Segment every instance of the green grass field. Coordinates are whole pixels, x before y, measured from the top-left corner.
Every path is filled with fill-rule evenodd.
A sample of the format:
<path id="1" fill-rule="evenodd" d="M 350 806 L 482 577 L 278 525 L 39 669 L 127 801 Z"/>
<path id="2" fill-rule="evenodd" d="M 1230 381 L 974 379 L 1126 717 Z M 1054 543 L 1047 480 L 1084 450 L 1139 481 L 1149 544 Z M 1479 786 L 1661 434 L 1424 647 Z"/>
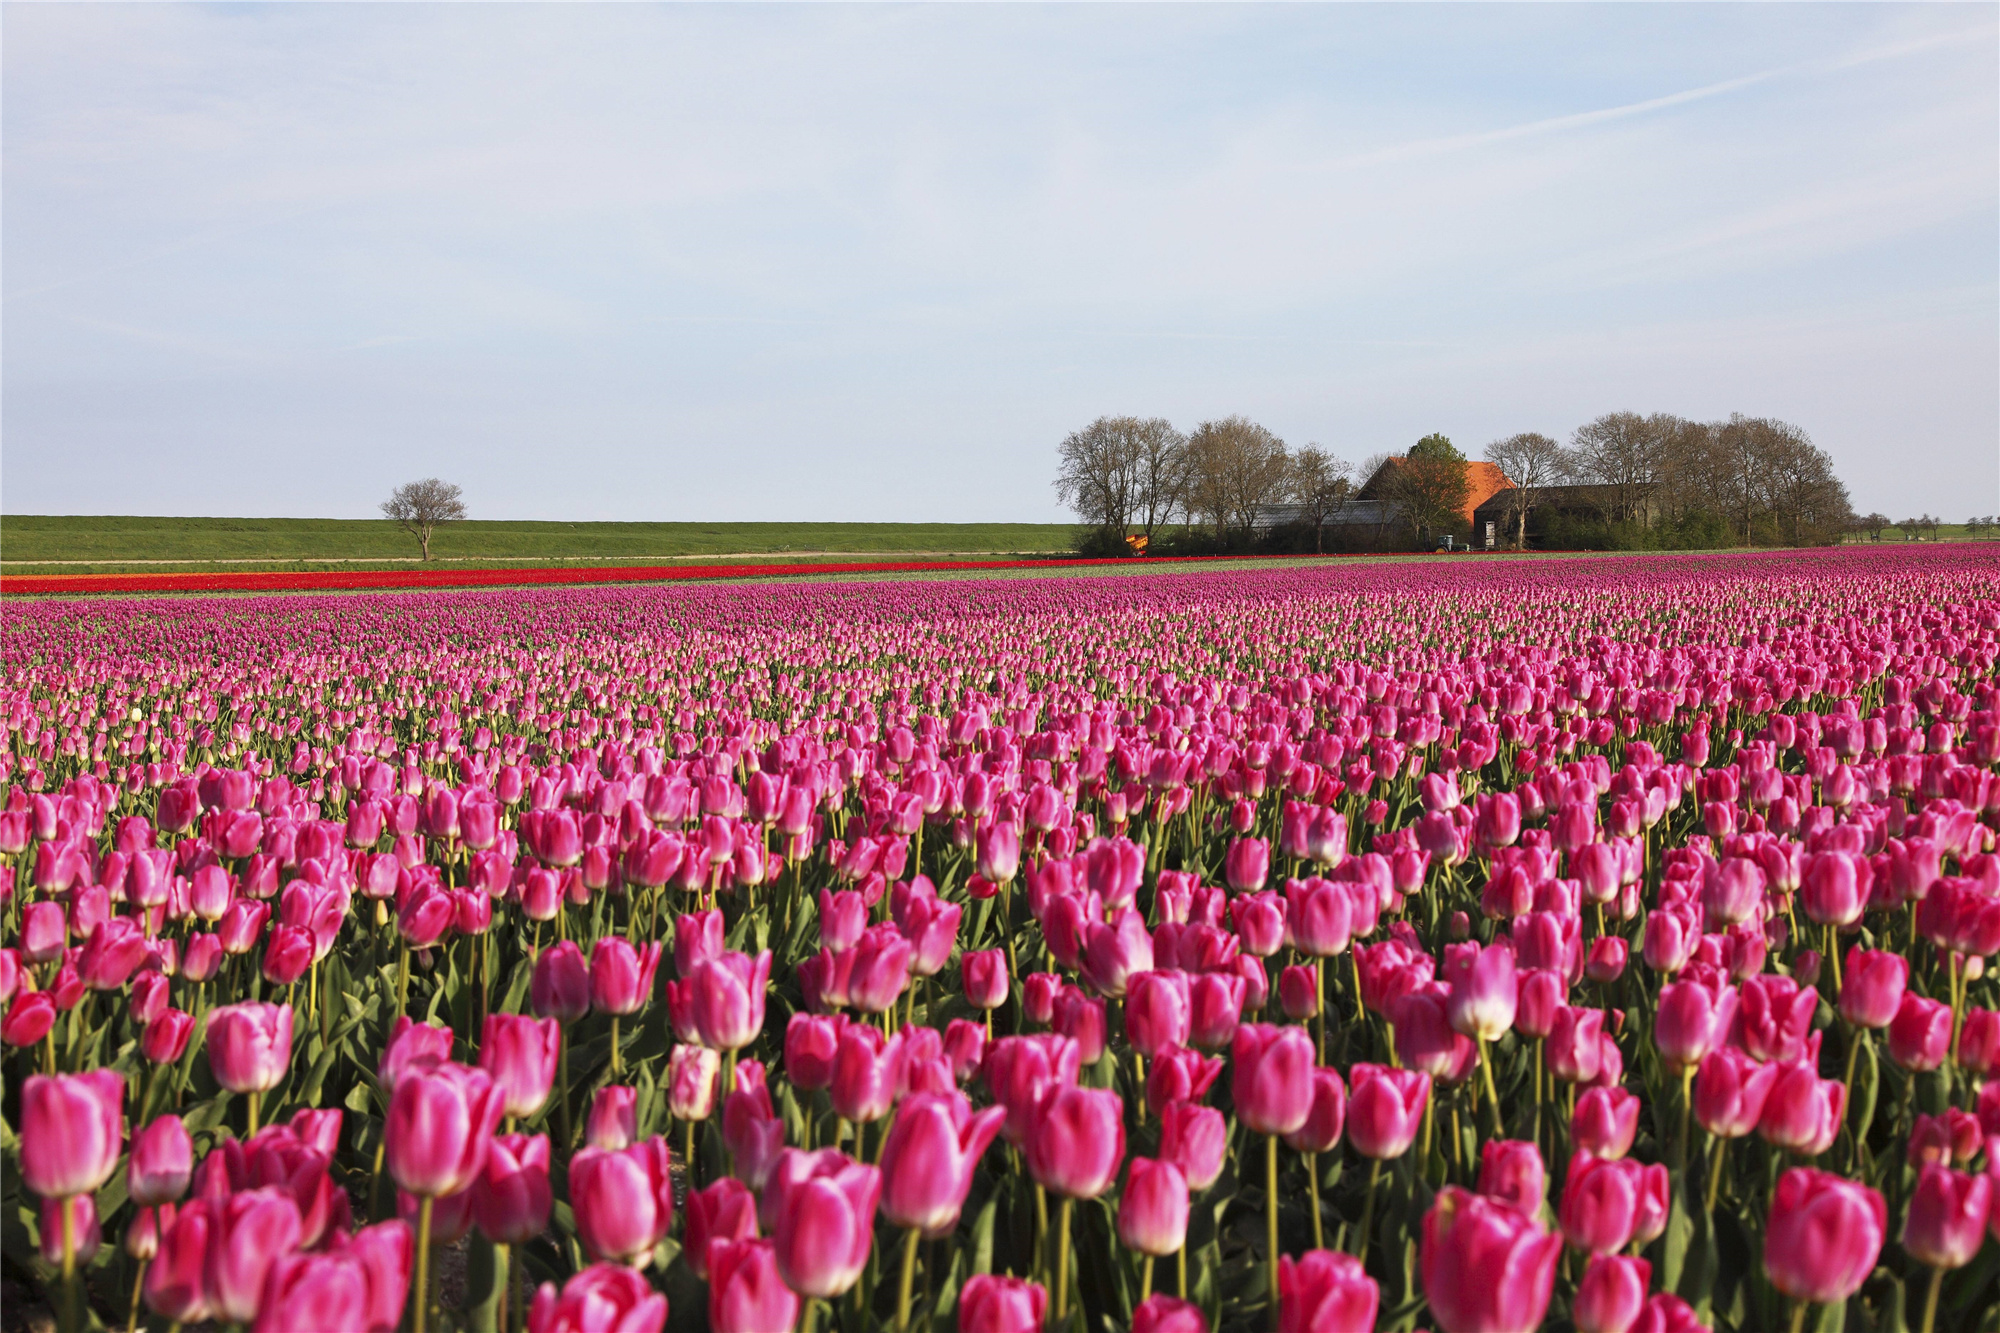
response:
<path id="1" fill-rule="evenodd" d="M 660 560 L 755 555 L 788 559 L 1042 554 L 1068 550 L 1075 530 L 1068 524 L 828 523 L 579 523 L 475 520 L 440 528 L 432 542 L 433 560 L 455 563 L 633 563 Z M 301 568 L 333 562 L 397 567 L 418 557 L 416 540 L 387 520 L 176 518 L 17 515 L 0 517 L 0 558 L 11 573 L 91 571 L 205 569 L 222 560 L 242 568 Z"/>

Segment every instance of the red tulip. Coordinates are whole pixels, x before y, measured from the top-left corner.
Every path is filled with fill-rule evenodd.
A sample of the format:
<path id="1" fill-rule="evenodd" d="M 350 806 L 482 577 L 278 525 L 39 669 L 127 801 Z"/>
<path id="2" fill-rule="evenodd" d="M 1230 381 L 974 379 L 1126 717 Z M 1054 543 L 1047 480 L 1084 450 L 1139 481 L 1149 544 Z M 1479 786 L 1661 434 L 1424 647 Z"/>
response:
<path id="1" fill-rule="evenodd" d="M 592 1258 L 643 1266 L 656 1245 L 667 1236 L 672 1220 L 673 1187 L 670 1173 L 671 1157 L 664 1140 L 658 1136 L 622 1149 L 585 1148 L 577 1152 L 569 1166 L 569 1194 L 579 1240 Z"/>
<path id="2" fill-rule="evenodd" d="M 1282 1255 L 1279 1266 L 1279 1333 L 1370 1333 L 1375 1327 L 1380 1295 L 1376 1283 L 1367 1276 L 1359 1259 L 1338 1251 L 1312 1250 L 1296 1260 Z"/>
<path id="3" fill-rule="evenodd" d="M 545 1283 L 538 1289 L 526 1317 L 528 1333 L 663 1333 L 669 1312 L 667 1298 L 657 1293 L 640 1273 L 619 1265 L 598 1262 L 571 1277 L 559 1293 L 554 1283 Z"/>
<path id="4" fill-rule="evenodd" d="M 411 1068 L 404 1073 L 391 1096 L 384 1133 L 388 1171 L 399 1187 L 421 1198 L 455 1195 L 471 1187 L 484 1166 L 486 1151 L 505 1109 L 500 1091 L 483 1071 L 447 1063 L 427 1068 Z"/>
<path id="5" fill-rule="evenodd" d="M 932 1239 L 948 1233 L 956 1224 L 978 1162 L 1007 1117 L 1004 1107 L 989 1107 L 974 1114 L 962 1094 L 912 1093 L 899 1107 L 880 1154 L 883 1215 L 898 1228 L 916 1228 Z"/>
<path id="6" fill-rule="evenodd" d="M 1547 1233 L 1526 1213 L 1449 1185 L 1440 1192 L 1424 1219 L 1420 1255 L 1422 1284 L 1437 1323 L 1445 1333 L 1527 1333 L 1541 1324 L 1552 1292 L 1556 1261 L 1562 1248 L 1561 1238 Z"/>
<path id="7" fill-rule="evenodd" d="M 21 1180 L 28 1190 L 47 1199 L 94 1193 L 111 1177 L 122 1151 L 125 1080 L 114 1071 L 101 1069 L 78 1075 L 30 1076 L 21 1090 L 20 1162 Z"/>
<path id="8" fill-rule="evenodd" d="M 1766 1225 L 1764 1257 L 1765 1271 L 1776 1289 L 1795 1300 L 1826 1304 L 1844 1301 L 1858 1290 L 1875 1266 L 1886 1233 L 1886 1207 L 1880 1193 L 1863 1185 L 1811 1168 L 1792 1168 L 1779 1177 Z"/>

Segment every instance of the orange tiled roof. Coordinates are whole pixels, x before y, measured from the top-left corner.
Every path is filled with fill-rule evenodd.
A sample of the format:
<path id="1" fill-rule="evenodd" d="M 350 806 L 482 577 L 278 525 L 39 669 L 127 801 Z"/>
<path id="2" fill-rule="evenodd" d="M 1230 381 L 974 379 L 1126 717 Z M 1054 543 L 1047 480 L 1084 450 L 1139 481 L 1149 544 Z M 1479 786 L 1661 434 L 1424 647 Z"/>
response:
<path id="1" fill-rule="evenodd" d="M 1514 484 L 1497 465 L 1490 462 L 1475 461 L 1467 463 L 1467 499 L 1460 516 L 1469 527 L 1473 522 L 1476 509 L 1500 491 L 1513 488 Z M 1357 493 L 1363 498 L 1369 498 L 1367 494 L 1376 478 L 1382 474 L 1379 470 Z M 1387 460 L 1382 470 L 1401 465 L 1405 461 L 1403 456 L 1394 456 Z"/>

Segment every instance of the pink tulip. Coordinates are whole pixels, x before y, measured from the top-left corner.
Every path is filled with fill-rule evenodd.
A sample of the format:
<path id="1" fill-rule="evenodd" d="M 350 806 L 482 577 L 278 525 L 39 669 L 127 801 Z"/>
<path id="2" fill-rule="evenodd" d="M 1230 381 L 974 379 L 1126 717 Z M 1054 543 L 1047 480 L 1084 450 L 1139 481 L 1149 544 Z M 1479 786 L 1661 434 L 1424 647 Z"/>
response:
<path id="1" fill-rule="evenodd" d="M 86 1266 L 95 1258 L 102 1243 L 101 1227 L 93 1196 L 88 1193 L 65 1198 L 45 1198 L 42 1202 L 39 1220 L 41 1258 L 52 1267 L 61 1267 L 64 1261 L 65 1225 L 70 1229 L 67 1239 L 73 1263 L 80 1267 Z"/>
<path id="2" fill-rule="evenodd" d="M 1157 1257 L 1170 1255 L 1181 1249 L 1185 1242 L 1189 1210 L 1189 1185 L 1180 1168 L 1171 1162 L 1134 1157 L 1131 1162 L 1117 1215 L 1117 1231 L 1121 1244 L 1137 1252 Z"/>
<path id="3" fill-rule="evenodd" d="M 1743 1137 L 1754 1131 L 1761 1119 L 1764 1105 L 1782 1067 L 1775 1064 L 1761 1064 L 1735 1047 L 1720 1047 L 1705 1058 L 1699 1068 L 1694 1086 L 1694 1115 L 1706 1131 L 1723 1138 Z"/>
<path id="4" fill-rule="evenodd" d="M 1004 1107 L 989 1107 L 974 1114 L 962 1094 L 911 1093 L 898 1108 L 880 1155 L 883 1215 L 897 1227 L 918 1229 L 932 1239 L 946 1234 L 956 1225 L 979 1160 L 1007 1117 Z"/>
<path id="5" fill-rule="evenodd" d="M 1153 971 L 1134 975 L 1128 979 L 1124 1009 L 1125 1028 L 1128 1039 L 1135 1050 L 1149 1060 L 1167 1049 L 1186 1045 L 1190 1035 L 1191 1007 L 1187 975 L 1178 971 Z"/>
<path id="6" fill-rule="evenodd" d="M 299 1254 L 281 1258 L 271 1267 L 253 1333 L 319 1333 L 323 1330 L 364 1328 L 367 1315 L 368 1281 L 359 1264 L 345 1255 Z"/>
<path id="7" fill-rule="evenodd" d="M 1036 1109 L 1024 1148 L 1030 1175 L 1051 1192 L 1069 1198 L 1095 1198 L 1111 1186 L 1124 1155 L 1123 1104 L 1117 1093 L 1064 1086 L 1049 1094 Z"/>
<path id="8" fill-rule="evenodd" d="M 138 1207 L 147 1208 L 178 1201 L 186 1193 L 193 1169 L 193 1142 L 181 1118 L 173 1115 L 160 1115 L 132 1138 L 127 1167 L 127 1194 Z"/>
<path id="9" fill-rule="evenodd" d="M 1528 1214 L 1453 1186 L 1444 1187 L 1425 1216 L 1420 1250 L 1421 1280 L 1435 1319 L 1444 1333 L 1528 1333 L 1541 1325 L 1551 1294 L 1562 1238 L 1544 1232 Z"/>
<path id="10" fill-rule="evenodd" d="M 882 1192 L 882 1177 L 875 1167 L 856 1163 L 835 1149 L 810 1153 L 787 1151 L 773 1169 L 766 1200 L 773 1217 L 773 1243 L 778 1270 L 786 1286 L 804 1296 L 831 1298 L 850 1290 L 866 1266 L 876 1208 Z"/>
<path id="11" fill-rule="evenodd" d="M 1759 1134 L 1768 1142 L 1806 1156 L 1815 1156 L 1830 1147 L 1838 1133 L 1846 1107 L 1847 1087 L 1838 1080 L 1820 1079 L 1811 1064 L 1803 1061 L 1780 1066 L 1763 1106 L 1758 1125 Z"/>
<path id="12" fill-rule="evenodd" d="M 775 1241 L 757 1239 L 724 1239 L 711 1242 L 708 1259 L 709 1277 L 709 1328 L 716 1333 L 759 1333 L 789 1329 L 797 1321 L 800 1300 L 781 1278 L 782 1270 L 775 1257 Z"/>
<path id="13" fill-rule="evenodd" d="M 1295 1261 L 1289 1255 L 1280 1258 L 1278 1286 L 1280 1301 L 1278 1327 L 1281 1333 L 1370 1333 L 1375 1328 L 1380 1296 L 1376 1283 L 1366 1275 L 1360 1260 L 1338 1251 L 1311 1250 Z"/>
<path id="14" fill-rule="evenodd" d="M 1628 1333 L 1639 1318 L 1645 1303 L 1651 1275 L 1651 1265 L 1643 1258 L 1596 1254 L 1591 1258 L 1580 1283 L 1573 1306 L 1573 1315 L 1579 1333 Z"/>
<path id="15" fill-rule="evenodd" d="M 1224 1050 L 1232 1044 L 1247 996 L 1247 985 L 1241 976 L 1218 972 L 1203 972 L 1190 978 L 1190 1043 L 1202 1051 Z"/>
<path id="16" fill-rule="evenodd" d="M 1949 1051 L 1953 1021 L 1951 1008 L 1940 1002 L 1906 992 L 1889 1027 L 1887 1047 L 1891 1058 L 1905 1069 L 1918 1072 L 1933 1070 L 1942 1066 Z"/>
<path id="17" fill-rule="evenodd" d="M 1287 881 L 1285 922 L 1292 942 L 1301 953 L 1320 958 L 1336 956 L 1346 951 L 1354 928 L 1354 912 L 1350 886 L 1317 878 Z"/>
<path id="18" fill-rule="evenodd" d="M 593 1097 L 586 1120 L 585 1141 L 591 1147 L 608 1150 L 621 1150 L 637 1141 L 637 1090 L 627 1085 L 608 1084 L 599 1088 Z"/>
<path id="19" fill-rule="evenodd" d="M 1155 1293 L 1133 1309 L 1130 1333 L 1210 1333 L 1207 1321 L 1198 1305 L 1163 1293 Z"/>
<path id="20" fill-rule="evenodd" d="M 1000 949 L 967 952 L 961 959 L 963 988 L 967 1000 L 975 1009 L 990 1010 L 1003 1006 L 1008 996 L 1009 984 L 1005 951 Z"/>
<path id="21" fill-rule="evenodd" d="M 591 1005 L 591 977 L 580 950 L 574 942 L 564 940 L 544 950 L 535 965 L 530 988 L 531 1007 L 538 1016 L 556 1019 L 565 1024 L 573 1023 L 589 1013 Z"/>
<path id="22" fill-rule="evenodd" d="M 95 1070 L 81 1075 L 29 1076 L 21 1090 L 20 1163 L 21 1180 L 28 1190 L 47 1199 L 94 1193 L 111 1177 L 122 1151 L 124 1078 L 111 1070 Z"/>
<path id="23" fill-rule="evenodd" d="M 670 1153 L 663 1138 L 657 1137 L 618 1150 L 587 1147 L 576 1153 L 569 1166 L 569 1197 L 576 1221 L 577 1234 L 587 1254 L 594 1258 L 643 1266 L 657 1244 L 668 1234 L 672 1217 L 673 1191 Z"/>
<path id="24" fill-rule="evenodd" d="M 1228 1150 L 1228 1132 L 1223 1114 L 1215 1108 L 1179 1101 L 1160 1111 L 1161 1125 L 1160 1158 L 1178 1165 L 1193 1191 L 1206 1191 L 1220 1176 Z"/>
<path id="25" fill-rule="evenodd" d="M 1902 1003 L 1907 985 L 1909 963 L 1902 955 L 1879 950 L 1862 950 L 1858 946 L 1849 949 L 1843 970 L 1843 982 L 1839 1000 L 1840 1014 L 1857 1027 L 1880 1029 L 1889 1025 L 1896 1016 Z"/>
<path id="26" fill-rule="evenodd" d="M 161 1316 L 177 1322 L 202 1321 L 211 1317 L 205 1268 L 219 1208 L 218 1202 L 197 1199 L 176 1210 L 174 1221 L 159 1238 L 159 1250 L 147 1266 L 142 1290 L 148 1307 Z"/>
<path id="27" fill-rule="evenodd" d="M 212 1009 L 207 1018 L 205 1043 L 214 1076 L 223 1087 L 234 1093 L 264 1092 L 276 1087 L 283 1079 L 290 1061 L 294 1013 L 289 1005 L 244 1002 Z"/>
<path id="28" fill-rule="evenodd" d="M 1301 1028 L 1247 1023 L 1238 1029 L 1233 1043 L 1234 1099 L 1239 1120 L 1253 1133 L 1282 1136 L 1298 1129 L 1307 1119 L 1313 1100 L 1312 1071 L 1317 1059 L 1310 1036 Z"/>
<path id="29" fill-rule="evenodd" d="M 529 1333 L 660 1333 L 665 1327 L 669 1311 L 666 1298 L 654 1292 L 647 1280 L 633 1269 L 608 1263 L 597 1263 L 572 1276 L 558 1293 L 554 1283 L 545 1283 L 538 1289 L 526 1317 Z"/>
<path id="30" fill-rule="evenodd" d="M 1318 1067 L 1311 1071 L 1312 1102 L 1306 1119 L 1300 1127 L 1284 1136 L 1285 1143 L 1295 1151 L 1308 1154 L 1329 1152 L 1339 1144 L 1345 1123 L 1346 1109 L 1346 1088 L 1338 1072 L 1332 1068 Z"/>
<path id="31" fill-rule="evenodd" d="M 1514 950 L 1503 942 L 1463 956 L 1457 966 L 1448 966 L 1450 985 L 1449 1020 L 1453 1029 L 1476 1040 L 1493 1041 L 1508 1032 L 1514 1021 L 1518 995 Z"/>
<path id="32" fill-rule="evenodd" d="M 292 1195 L 270 1187 L 239 1192 L 215 1203 L 203 1278 L 206 1302 L 217 1318 L 236 1323 L 248 1323 L 256 1317 L 268 1276 L 274 1264 L 297 1248 L 301 1238 L 301 1219 Z"/>
<path id="33" fill-rule="evenodd" d="M 615 1015 L 629 1015 L 640 1011 L 651 999 L 662 950 L 657 941 L 636 947 L 617 936 L 600 937 L 593 948 L 590 961 L 591 1002 L 596 1010 Z"/>
<path id="34" fill-rule="evenodd" d="M 547 1102 L 555 1080 L 561 1041 L 560 1023 L 554 1018 L 537 1020 L 520 1015 L 496 1013 L 487 1015 L 482 1033 L 479 1063 L 501 1092 L 505 1116 L 511 1119 L 533 1116 Z"/>
<path id="35" fill-rule="evenodd" d="M 1736 993 L 1728 988 L 1717 992 L 1696 981 L 1678 981 L 1662 986 L 1655 1016 L 1654 1040 L 1670 1072 L 1678 1072 L 1697 1065 L 1725 1039 L 1736 1008 Z"/>
<path id="36" fill-rule="evenodd" d="M 391 1027 L 390 1036 L 378 1065 L 377 1079 L 385 1095 L 392 1095 L 397 1084 L 405 1073 L 413 1069 L 430 1068 L 450 1060 L 455 1036 L 450 1029 L 412 1021 L 406 1016 L 398 1015 Z"/>
<path id="37" fill-rule="evenodd" d="M 1633 1239 L 1648 1169 L 1636 1161 L 1602 1159 L 1580 1151 L 1572 1157 L 1559 1211 L 1560 1224 L 1571 1246 L 1601 1254 L 1615 1253 Z"/>
<path id="38" fill-rule="evenodd" d="M 1239 893 L 1252 893 L 1262 889 L 1268 879 L 1269 867 L 1269 845 L 1264 839 L 1246 838 L 1231 843 L 1225 855 L 1225 879 L 1232 891 Z"/>
<path id="39" fill-rule="evenodd" d="M 849 1002 L 864 1013 L 879 1014 L 894 1005 L 908 984 L 914 947 L 893 925 L 885 924 L 867 929 L 851 952 L 853 959 L 847 990 Z"/>
<path id="40" fill-rule="evenodd" d="M 1047 1292 L 1040 1284 L 1014 1277 L 979 1274 L 968 1278 L 960 1292 L 957 1325 L 961 1333 L 1029 1333 L 1042 1327 L 1046 1319 Z"/>
<path id="41" fill-rule="evenodd" d="M 670 1059 L 668 1083 L 668 1113 L 684 1123 L 709 1119 L 715 1106 L 721 1063 L 721 1056 L 714 1049 L 682 1043 L 674 1047 Z"/>
<path id="42" fill-rule="evenodd" d="M 1510 1140 L 1488 1140 L 1483 1144 L 1478 1193 L 1511 1205 L 1532 1216 L 1538 1213 L 1546 1197 L 1546 1169 L 1536 1144 Z"/>
<path id="43" fill-rule="evenodd" d="M 877 1120 L 888 1114 L 895 1102 L 904 1069 L 903 1037 L 885 1038 L 874 1026 L 856 1023 L 843 1029 L 834 1057 L 829 1097 L 838 1115 L 857 1124 Z"/>
<path id="44" fill-rule="evenodd" d="M 1399 1157 L 1411 1147 L 1421 1126 L 1430 1090 L 1430 1077 L 1422 1072 L 1361 1063 L 1351 1066 L 1346 1134 L 1359 1154 L 1378 1161 Z"/>
<path id="45" fill-rule="evenodd" d="M 757 1200 L 743 1183 L 731 1177 L 724 1177 L 704 1189 L 687 1192 L 683 1242 L 683 1252 L 691 1269 L 703 1281 L 709 1280 L 708 1255 L 710 1242 L 752 1239 L 758 1235 Z"/>
<path id="46" fill-rule="evenodd" d="M 1967 1175 L 1936 1164 L 1924 1166 L 1910 1199 L 1901 1237 L 1902 1247 L 1917 1261 L 1937 1269 L 1956 1269 L 1968 1264 L 1978 1252 L 1983 1242 L 1987 1215 L 1991 1212 L 1992 1184 L 1991 1174 Z"/>
<path id="47" fill-rule="evenodd" d="M 716 910 L 694 910 L 681 913 L 674 921 L 673 947 L 676 973 L 683 978 L 690 977 L 701 964 L 722 956 L 725 951 L 723 914 Z"/>
<path id="48" fill-rule="evenodd" d="M 1880 1194 L 1866 1186 L 1811 1168 L 1792 1168 L 1779 1177 L 1766 1225 L 1764 1255 L 1765 1271 L 1778 1291 L 1796 1300 L 1824 1304 L 1846 1301 L 1874 1269 L 1886 1232 L 1886 1207 Z"/>
<path id="49" fill-rule="evenodd" d="M 415 1247 L 414 1233 L 408 1225 L 398 1220 L 390 1220 L 364 1228 L 337 1244 L 336 1248 L 359 1266 L 366 1280 L 367 1294 L 365 1325 L 372 1333 L 385 1333 L 399 1325 L 407 1300 Z"/>
<path id="50" fill-rule="evenodd" d="M 546 1229 L 553 1200 L 549 1181 L 550 1147 L 547 1135 L 498 1135 L 490 1145 L 481 1175 L 472 1188 L 472 1215 L 482 1233 L 495 1244 L 517 1246 L 526 1245 Z"/>
<path id="51" fill-rule="evenodd" d="M 1636 1135 L 1641 1106 L 1637 1097 L 1618 1088 L 1592 1087 L 1579 1096 L 1571 1124 L 1572 1142 L 1578 1150 L 1605 1159 L 1621 1158 L 1629 1152 Z"/>
<path id="52" fill-rule="evenodd" d="M 422 1198 L 455 1195 L 471 1187 L 484 1166 L 486 1152 L 504 1110 L 501 1092 L 483 1071 L 447 1063 L 428 1068 L 413 1068 L 402 1075 L 391 1097 L 384 1131 L 387 1169 L 399 1187 Z"/>
<path id="53" fill-rule="evenodd" d="M 1601 1073 L 1603 1010 L 1565 1006 L 1557 1011 L 1544 1047 L 1546 1065 L 1556 1078 L 1565 1082 L 1585 1084 L 1593 1082 Z"/>

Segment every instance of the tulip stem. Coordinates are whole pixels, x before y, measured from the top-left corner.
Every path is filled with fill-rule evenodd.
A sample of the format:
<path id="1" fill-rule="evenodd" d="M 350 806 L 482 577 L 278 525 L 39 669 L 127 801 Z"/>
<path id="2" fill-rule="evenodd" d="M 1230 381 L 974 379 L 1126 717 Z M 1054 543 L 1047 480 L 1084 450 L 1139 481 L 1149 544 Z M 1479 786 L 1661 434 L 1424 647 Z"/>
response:
<path id="1" fill-rule="evenodd" d="M 570 1081 L 568 1071 L 570 1043 L 566 1032 L 558 1036 L 558 1072 L 557 1105 L 559 1120 L 559 1130 L 561 1141 L 566 1149 L 573 1147 L 570 1107 Z M 378 1149 L 378 1175 L 379 1171 L 379 1153 Z"/>
<path id="2" fill-rule="evenodd" d="M 610 1017 L 610 1071 L 613 1081 L 622 1073 L 619 1036 L 620 1015 L 613 1013 Z"/>
<path id="3" fill-rule="evenodd" d="M 1316 1153 L 1305 1153 L 1314 1235 L 1314 1249 L 1324 1249 L 1323 1225 L 1320 1208 Z"/>
<path id="4" fill-rule="evenodd" d="M 1183 1300 L 1187 1299 L 1187 1264 L 1185 1242 L 1177 1252 L 1177 1265 L 1178 1297 Z"/>
<path id="5" fill-rule="evenodd" d="M 1365 1264 L 1376 1194 L 1382 1164 L 1380 1158 L 1372 1159 L 1370 1174 L 1364 1197 L 1364 1209 L 1356 1236 L 1355 1256 Z"/>
<path id="6" fill-rule="evenodd" d="M 413 1324 L 414 1333 L 424 1333 L 429 1290 L 428 1286 L 429 1250 L 434 1197 L 426 1195 L 420 1199 L 415 1274 Z"/>
<path id="7" fill-rule="evenodd" d="M 259 1126 L 261 1103 L 261 1092 L 253 1089 L 248 1095 L 247 1119 L 248 1129 L 248 1137 L 254 1137 L 258 1130 Z"/>
<path id="8" fill-rule="evenodd" d="M 1140 1297 L 1141 1305 L 1151 1296 L 1154 1262 L 1154 1255 L 1148 1254 L 1144 1256 L 1142 1267 L 1142 1281 Z"/>
<path id="9" fill-rule="evenodd" d="M 144 1283 L 145 1265 L 141 1265 L 134 1280 L 126 1333 L 136 1333 Z M 156 1210 L 153 1217 L 156 1233 L 159 1229 L 159 1218 Z"/>
<path id="10" fill-rule="evenodd" d="M 1486 1039 L 1482 1036 L 1478 1042 L 1480 1061 L 1492 1125 L 1492 1135 L 1496 1140 L 1503 1137 L 1501 1112 L 1492 1069 L 1492 1063 Z"/>
<path id="11" fill-rule="evenodd" d="M 74 1196 L 65 1196 L 60 1201 L 62 1256 L 62 1275 L 64 1287 L 63 1322 L 66 1333 L 73 1333 L 81 1326 L 77 1306 L 76 1241 L 74 1218 Z"/>
<path id="12" fill-rule="evenodd" d="M 1714 1140 L 1714 1160 L 1710 1175 L 1706 1199 L 1706 1210 L 1712 1217 L 1717 1203 L 1724 1166 L 1727 1158 L 1728 1140 L 1720 1136 L 1712 1136 Z"/>
<path id="13" fill-rule="evenodd" d="M 1145 1089 L 1146 1078 L 1143 1053 L 1135 1050 L 1133 1054 L 1136 1111 L 1137 1123 L 1141 1125 L 1145 1123 L 1146 1110 Z"/>
<path id="14" fill-rule="evenodd" d="M 802 1310 L 798 1333 L 814 1333 L 816 1324 L 817 1302 L 808 1296 L 802 1303 Z"/>
<path id="15" fill-rule="evenodd" d="M 1693 1158 L 1691 1136 L 1692 1087 L 1696 1071 L 1695 1066 L 1690 1066 L 1682 1071 L 1682 1101 L 1679 1134 L 1677 1140 L 1677 1149 L 1683 1167 Z"/>
<path id="16" fill-rule="evenodd" d="M 696 1185 L 695 1158 L 695 1136 L 696 1122 L 688 1119 L 685 1123 L 684 1170 L 689 1189 L 693 1189 Z M 810 1150 L 810 1135 L 811 1121 L 808 1117 L 807 1124 L 808 1141 L 806 1147 Z"/>
<path id="17" fill-rule="evenodd" d="M 911 1227 L 906 1232 L 900 1276 L 896 1333 L 908 1333 L 910 1306 L 918 1243 L 921 1234 L 919 1228 Z"/>
<path id="18" fill-rule="evenodd" d="M 1792 1333 L 1803 1333 L 1804 1325 L 1809 1303 L 1802 1300 L 1796 1303 L 1794 1309 L 1790 1327 Z"/>
<path id="19" fill-rule="evenodd" d="M 1933 1267 L 1929 1284 L 1921 1326 L 1920 1333 L 1933 1333 L 1936 1311 L 1945 1270 L 1939 1267 Z"/>
<path id="20" fill-rule="evenodd" d="M 1061 1202 L 1058 1217 L 1056 1267 L 1056 1299 L 1054 1328 L 1061 1329 L 1067 1324 L 1067 1287 L 1071 1221 L 1074 1200 L 1066 1195 Z"/>
<path id="21" fill-rule="evenodd" d="M 1273 1327 L 1276 1327 L 1280 1309 L 1278 1294 L 1279 1248 L 1278 1142 L 1277 1135 L 1267 1135 L 1266 1172 L 1267 1206 L 1267 1235 L 1268 1301 Z"/>
<path id="22" fill-rule="evenodd" d="M 526 1276 L 525 1256 L 519 1246 L 509 1248 L 507 1252 L 508 1278 L 510 1297 L 507 1308 L 508 1320 L 502 1325 L 501 1333 L 507 1333 L 508 1325 L 518 1322 L 525 1330 L 527 1313 Z"/>

